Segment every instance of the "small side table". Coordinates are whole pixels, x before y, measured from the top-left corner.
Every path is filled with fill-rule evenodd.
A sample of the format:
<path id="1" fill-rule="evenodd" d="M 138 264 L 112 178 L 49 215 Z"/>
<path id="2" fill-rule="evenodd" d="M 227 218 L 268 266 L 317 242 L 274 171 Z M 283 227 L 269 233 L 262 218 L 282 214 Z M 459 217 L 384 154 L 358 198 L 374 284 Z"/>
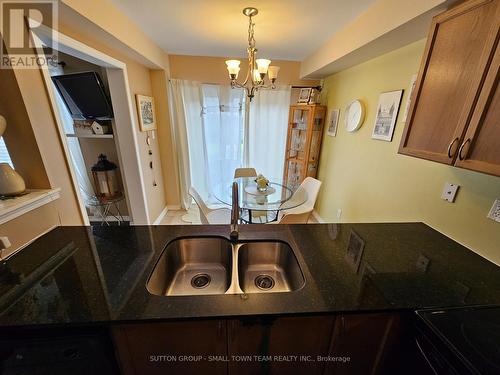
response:
<path id="1" fill-rule="evenodd" d="M 95 207 L 97 216 L 100 218 L 102 227 L 105 224 L 109 226 L 110 225 L 108 221 L 107 217 L 110 216 L 114 217 L 117 221 L 119 226 L 125 221 L 119 209 L 118 203 L 124 200 L 125 198 L 123 194 L 110 198 L 99 197 L 95 196 L 85 204 L 89 205 L 87 206 Z"/>

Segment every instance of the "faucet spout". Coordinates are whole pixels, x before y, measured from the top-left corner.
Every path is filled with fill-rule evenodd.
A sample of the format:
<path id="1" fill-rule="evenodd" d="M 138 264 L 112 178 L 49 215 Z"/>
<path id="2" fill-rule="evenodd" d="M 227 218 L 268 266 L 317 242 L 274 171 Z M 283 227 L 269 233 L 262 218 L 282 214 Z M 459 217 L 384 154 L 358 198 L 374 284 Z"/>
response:
<path id="1" fill-rule="evenodd" d="M 239 210 L 238 183 L 234 180 L 232 187 L 232 202 L 231 215 L 231 219 L 230 240 L 237 240 L 239 235 L 239 227 L 238 223 L 239 219 Z"/>

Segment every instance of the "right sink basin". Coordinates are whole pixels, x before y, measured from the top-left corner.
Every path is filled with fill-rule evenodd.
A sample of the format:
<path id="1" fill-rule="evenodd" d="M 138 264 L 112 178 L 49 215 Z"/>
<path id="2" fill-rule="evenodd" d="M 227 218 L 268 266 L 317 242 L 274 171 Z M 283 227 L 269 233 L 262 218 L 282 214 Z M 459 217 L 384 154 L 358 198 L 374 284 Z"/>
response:
<path id="1" fill-rule="evenodd" d="M 287 292 L 298 290 L 304 286 L 305 280 L 292 248 L 284 242 L 274 241 L 262 242 L 250 242 L 242 244 L 238 250 L 238 279 L 241 290 L 246 293 Z"/>

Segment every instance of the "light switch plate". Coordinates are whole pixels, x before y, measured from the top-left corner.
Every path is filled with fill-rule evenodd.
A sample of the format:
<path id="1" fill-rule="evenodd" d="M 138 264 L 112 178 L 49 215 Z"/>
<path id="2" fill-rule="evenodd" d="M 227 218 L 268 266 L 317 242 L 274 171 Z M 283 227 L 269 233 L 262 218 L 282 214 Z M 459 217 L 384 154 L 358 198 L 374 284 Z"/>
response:
<path id="1" fill-rule="evenodd" d="M 487 216 L 489 218 L 497 222 L 500 222 L 500 199 L 496 199 L 493 204 Z"/>
<path id="2" fill-rule="evenodd" d="M 459 185 L 454 184 L 450 183 L 446 183 L 443 190 L 441 197 L 442 199 L 452 203 L 454 202 L 457 192 L 459 188 Z"/>

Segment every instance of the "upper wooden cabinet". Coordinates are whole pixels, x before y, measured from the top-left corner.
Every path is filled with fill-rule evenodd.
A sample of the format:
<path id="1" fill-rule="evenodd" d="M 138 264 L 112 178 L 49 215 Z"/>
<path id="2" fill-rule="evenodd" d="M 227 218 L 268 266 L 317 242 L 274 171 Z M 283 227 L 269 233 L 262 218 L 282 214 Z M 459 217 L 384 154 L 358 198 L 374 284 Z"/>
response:
<path id="1" fill-rule="evenodd" d="M 463 147 L 458 151 L 456 165 L 461 167 L 475 170 L 500 176 L 500 92 L 498 88 L 500 61 L 500 49 L 497 45 L 496 51 L 480 95 L 474 112 L 464 138 Z"/>
<path id="2" fill-rule="evenodd" d="M 454 8 L 435 17 L 432 24 L 416 85 L 415 93 L 410 107 L 410 111 L 399 149 L 400 153 L 493 174 L 500 175 L 500 124 L 497 120 L 500 109 L 499 93 L 497 95 L 498 67 L 497 45 L 500 33 L 500 0 L 469 0 Z"/>

